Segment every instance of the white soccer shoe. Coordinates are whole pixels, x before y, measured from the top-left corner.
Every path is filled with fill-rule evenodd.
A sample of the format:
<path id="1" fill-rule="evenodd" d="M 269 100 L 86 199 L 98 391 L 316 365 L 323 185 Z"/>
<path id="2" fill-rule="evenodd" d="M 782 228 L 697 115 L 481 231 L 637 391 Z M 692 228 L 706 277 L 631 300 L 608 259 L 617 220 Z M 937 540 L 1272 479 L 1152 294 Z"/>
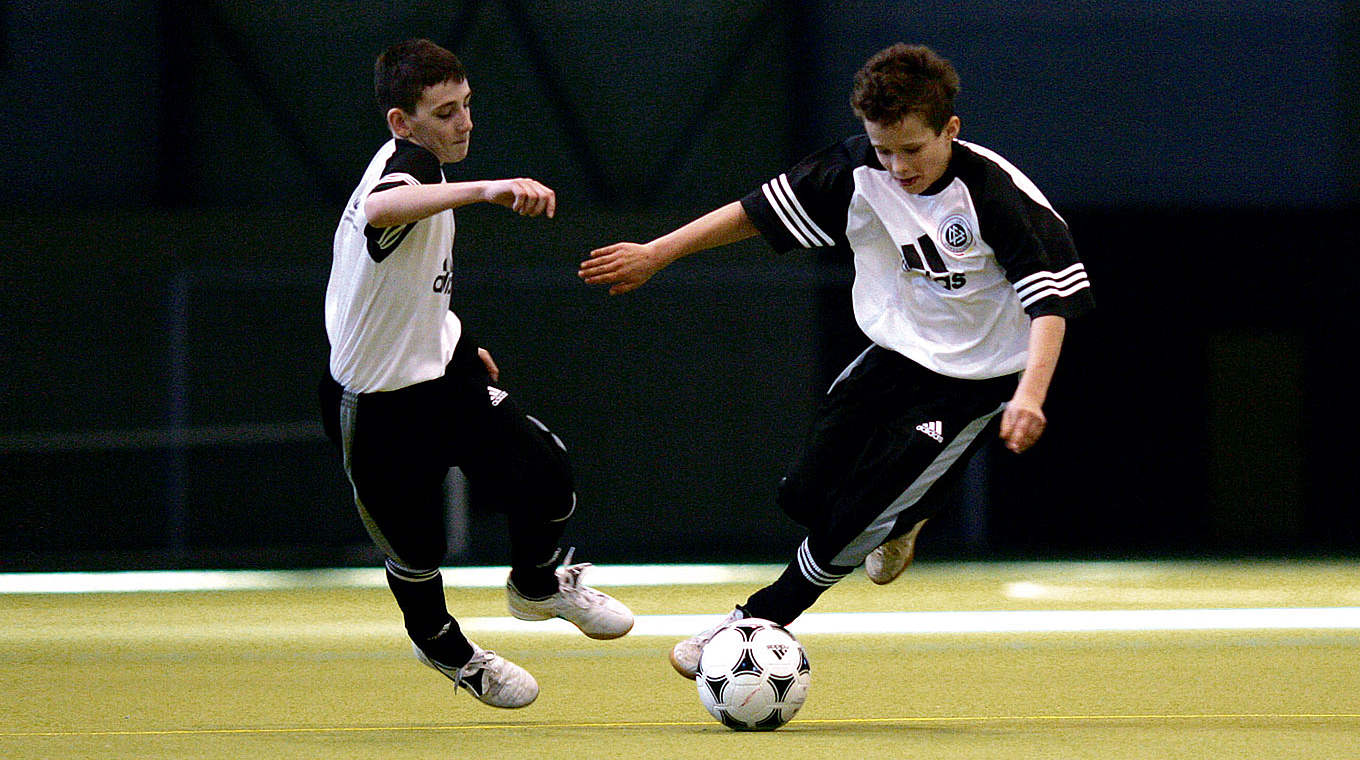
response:
<path id="1" fill-rule="evenodd" d="M 555 570 L 559 585 L 558 591 L 546 599 L 534 600 L 525 597 L 507 580 L 507 602 L 510 613 L 518 620 L 539 621 L 558 617 L 574 624 L 587 636 L 593 639 L 615 639 L 627 634 L 634 626 L 634 616 L 627 606 L 610 596 L 581 583 L 581 574 L 591 563 L 569 564 L 575 549 L 568 550 L 563 565 Z"/>
<path id="2" fill-rule="evenodd" d="M 474 654 L 471 659 L 461 667 L 450 667 L 432 660 L 417 646 L 413 645 L 416 657 L 420 662 L 444 675 L 454 683 L 455 693 L 461 688 L 467 691 L 484 704 L 501 708 L 522 708 L 533 702 L 539 694 L 539 685 L 530 673 L 521 667 L 489 650 L 484 650 L 473 643 Z"/>
<path id="3" fill-rule="evenodd" d="M 683 676 L 690 679 L 696 679 L 699 663 L 703 648 L 716 634 L 723 626 L 746 617 L 740 609 L 735 609 L 713 627 L 679 642 L 672 648 L 669 658 L 674 669 Z"/>
<path id="4" fill-rule="evenodd" d="M 927 520 L 921 520 L 908 533 L 886 542 L 872 551 L 866 558 L 864 564 L 866 575 L 874 584 L 885 585 L 895 580 L 910 565 L 914 558 L 915 544 L 918 535 Z"/>

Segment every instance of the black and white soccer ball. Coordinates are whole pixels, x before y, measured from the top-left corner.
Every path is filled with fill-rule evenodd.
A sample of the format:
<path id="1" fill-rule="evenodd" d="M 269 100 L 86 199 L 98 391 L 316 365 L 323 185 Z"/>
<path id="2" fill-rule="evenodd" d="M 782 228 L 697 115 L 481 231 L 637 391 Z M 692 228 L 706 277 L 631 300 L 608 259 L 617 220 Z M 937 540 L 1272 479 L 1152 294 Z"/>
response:
<path id="1" fill-rule="evenodd" d="M 771 621 L 757 618 L 747 618 L 735 621 L 720 629 L 702 650 L 696 677 L 700 700 L 711 715 L 729 728 L 741 731 L 764 731 L 777 729 L 789 721 L 805 702 L 810 684 L 810 667 L 804 648 L 786 628 Z"/>

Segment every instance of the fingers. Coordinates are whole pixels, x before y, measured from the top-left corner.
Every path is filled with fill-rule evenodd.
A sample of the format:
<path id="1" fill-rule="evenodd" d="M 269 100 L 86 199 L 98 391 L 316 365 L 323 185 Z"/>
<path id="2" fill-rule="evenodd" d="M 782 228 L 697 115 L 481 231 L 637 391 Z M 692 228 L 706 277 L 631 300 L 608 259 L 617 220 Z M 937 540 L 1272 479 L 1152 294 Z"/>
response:
<path id="1" fill-rule="evenodd" d="M 488 372 L 488 375 L 493 382 L 498 381 L 500 372 L 494 360 L 489 352 L 486 349 L 478 347 L 478 354 Z"/>
<path id="2" fill-rule="evenodd" d="M 592 251 L 587 259 L 580 263 L 577 275 L 588 284 L 611 284 L 619 282 L 627 274 L 624 270 L 625 262 L 623 258 L 619 253 L 625 244 L 616 244 Z"/>
<path id="3" fill-rule="evenodd" d="M 524 216 L 546 216 L 550 218 L 555 217 L 556 205 L 556 199 L 555 192 L 550 188 L 535 180 L 527 178 L 520 178 L 509 181 L 510 202 L 508 206 L 515 212 Z"/>
<path id="4" fill-rule="evenodd" d="M 1002 414 L 1000 436 L 1008 449 L 1016 453 L 1021 453 L 1034 445 L 1042 435 L 1046 427 L 1046 420 L 1042 414 L 1029 410 L 1009 406 Z"/>

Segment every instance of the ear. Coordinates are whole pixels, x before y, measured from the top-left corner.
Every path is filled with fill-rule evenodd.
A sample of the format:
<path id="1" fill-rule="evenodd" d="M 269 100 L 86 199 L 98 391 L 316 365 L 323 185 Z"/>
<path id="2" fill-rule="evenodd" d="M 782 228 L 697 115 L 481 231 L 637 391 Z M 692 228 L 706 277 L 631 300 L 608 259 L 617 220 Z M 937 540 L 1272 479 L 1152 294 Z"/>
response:
<path id="1" fill-rule="evenodd" d="M 957 138 L 961 129 L 961 120 L 957 115 L 953 115 L 946 123 L 943 130 L 948 136 L 950 140 Z"/>
<path id="2" fill-rule="evenodd" d="M 411 134 L 411 127 L 406 113 L 401 108 L 395 107 L 388 110 L 386 118 L 391 133 L 398 137 L 405 138 L 409 138 Z"/>

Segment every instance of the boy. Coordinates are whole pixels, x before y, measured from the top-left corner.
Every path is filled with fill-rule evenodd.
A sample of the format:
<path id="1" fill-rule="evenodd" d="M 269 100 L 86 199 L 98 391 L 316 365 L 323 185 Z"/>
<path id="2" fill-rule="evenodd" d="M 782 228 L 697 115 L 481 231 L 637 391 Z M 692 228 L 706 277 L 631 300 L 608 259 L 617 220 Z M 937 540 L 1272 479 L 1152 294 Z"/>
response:
<path id="1" fill-rule="evenodd" d="M 1064 222 L 1029 180 L 995 153 L 956 139 L 962 125 L 952 106 L 960 82 L 952 66 L 927 47 L 897 44 L 874 55 L 855 76 L 851 102 L 865 133 L 824 149 L 761 188 L 645 245 L 620 243 L 595 250 L 579 269 L 586 284 L 609 284 L 611 295 L 633 291 L 663 267 L 684 256 L 761 234 L 777 251 L 828 246 L 850 252 L 855 266 L 852 300 L 855 318 L 872 343 L 833 383 L 817 412 L 805 444 L 776 491 L 780 507 L 809 531 L 781 577 L 736 607 L 718 626 L 742 617 L 760 617 L 787 625 L 813 604 L 819 595 L 863 562 L 871 579 L 881 584 L 893 581 L 912 559 L 915 537 L 926 520 L 943 508 L 942 498 L 990 429 L 996 429 L 1010 451 L 1023 452 L 1038 440 L 1046 424 L 1042 408 L 1060 351 L 1066 320 L 1093 307 L 1088 281 Z M 693 679 L 702 647 L 717 627 L 677 643 L 670 654 L 673 667 Z"/>
<path id="2" fill-rule="evenodd" d="M 448 468 L 456 466 L 508 516 L 512 562 L 506 590 L 511 613 L 522 620 L 567 619 L 592 638 L 613 639 L 630 631 L 634 617 L 623 604 L 579 582 L 586 565 L 559 559 L 557 543 L 575 507 L 572 476 L 563 444 L 543 423 L 525 414 L 498 382 L 499 372 L 489 353 L 475 345 L 450 307 L 454 208 L 481 201 L 501 205 L 525 216 L 555 215 L 555 192 L 530 178 L 448 183 L 442 167 L 467 157 L 471 127 L 469 83 L 460 60 L 434 43 L 423 39 L 396 44 L 378 57 L 375 68 L 376 97 L 392 136 L 370 162 L 337 227 L 325 304 L 330 378 L 323 382 L 323 415 L 329 435 L 339 446 L 363 524 L 384 554 L 387 578 L 419 661 L 446 676 L 486 705 L 509 708 L 526 706 L 538 696 L 538 684 L 525 669 L 468 641 L 446 608 L 439 566 L 447 550 L 442 487 Z"/>

